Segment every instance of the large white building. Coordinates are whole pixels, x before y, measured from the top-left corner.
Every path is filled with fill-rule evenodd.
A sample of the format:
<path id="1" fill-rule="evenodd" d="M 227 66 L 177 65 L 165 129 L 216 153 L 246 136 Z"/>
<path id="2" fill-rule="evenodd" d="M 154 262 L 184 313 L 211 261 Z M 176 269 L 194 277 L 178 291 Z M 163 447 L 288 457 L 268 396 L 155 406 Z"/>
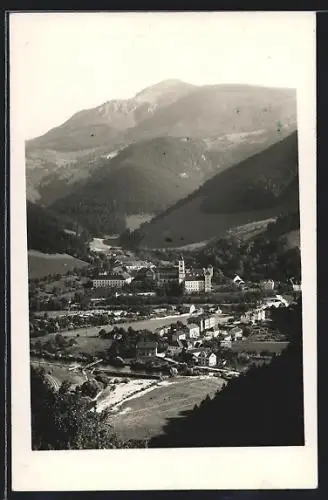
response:
<path id="1" fill-rule="evenodd" d="M 97 277 L 93 278 L 92 283 L 94 288 L 104 287 L 115 288 L 122 288 L 126 285 L 131 283 L 132 279 L 130 276 L 115 274 L 111 275 L 100 275 Z"/>
<path id="2" fill-rule="evenodd" d="M 209 293 L 212 289 L 213 267 L 211 266 L 201 269 L 187 269 L 183 258 L 181 256 L 177 266 L 162 266 L 156 269 L 156 281 L 158 286 L 162 287 L 166 285 L 176 283 L 182 285 L 186 293 L 198 293 L 202 292 Z"/>
<path id="3" fill-rule="evenodd" d="M 190 323 L 191 321 L 197 325 L 198 325 L 200 332 L 202 332 L 211 329 L 215 329 L 216 327 L 216 319 L 214 315 L 211 315 L 203 314 L 198 316 L 194 316 L 190 319 Z"/>
<path id="4" fill-rule="evenodd" d="M 186 326 L 186 327 L 188 331 L 188 335 L 187 333 L 189 339 L 196 338 L 198 338 L 200 334 L 200 330 L 198 325 L 194 323 L 191 323 Z"/>
<path id="5" fill-rule="evenodd" d="M 193 293 L 202 292 L 209 293 L 212 289 L 213 267 L 209 266 L 208 268 L 198 269 L 186 269 L 184 260 L 181 255 L 178 265 L 179 277 L 179 284 L 184 284 L 184 289 L 186 293 Z"/>

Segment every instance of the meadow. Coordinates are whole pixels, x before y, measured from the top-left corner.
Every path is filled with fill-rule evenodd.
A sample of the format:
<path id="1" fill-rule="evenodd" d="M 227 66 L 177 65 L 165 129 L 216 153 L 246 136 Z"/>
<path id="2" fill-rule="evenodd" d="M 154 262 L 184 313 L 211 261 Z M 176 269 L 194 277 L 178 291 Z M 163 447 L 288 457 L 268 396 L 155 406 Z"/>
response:
<path id="1" fill-rule="evenodd" d="M 51 274 L 66 274 L 67 272 L 77 268 L 79 269 L 88 265 L 86 262 L 66 254 L 46 254 L 38 251 L 30 250 L 28 253 L 28 269 L 29 279 L 38 278 L 42 278 Z"/>

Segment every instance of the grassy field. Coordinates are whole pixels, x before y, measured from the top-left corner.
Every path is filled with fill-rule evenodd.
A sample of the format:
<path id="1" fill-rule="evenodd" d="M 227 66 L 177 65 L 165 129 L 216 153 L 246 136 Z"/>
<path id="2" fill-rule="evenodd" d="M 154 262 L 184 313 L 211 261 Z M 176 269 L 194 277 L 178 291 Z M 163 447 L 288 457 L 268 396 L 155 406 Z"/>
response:
<path id="1" fill-rule="evenodd" d="M 110 420 L 115 432 L 123 439 L 148 439 L 154 436 L 162 433 L 166 423 L 172 418 L 177 418 L 181 416 L 181 412 L 192 409 L 195 404 L 199 404 L 208 394 L 212 398 L 218 389 L 220 389 L 225 382 L 221 379 L 214 377 L 181 377 L 173 381 L 170 381 L 140 396 L 125 402 L 119 408 L 118 412 L 111 416 Z"/>
<path id="2" fill-rule="evenodd" d="M 60 298 L 73 299 L 76 293 L 85 293 L 84 285 L 89 279 L 81 277 L 74 275 L 70 276 L 62 275 L 59 280 L 46 281 L 39 285 L 38 292 L 38 297 L 42 300 L 52 298 Z M 49 317 L 52 313 L 55 317 L 57 312 L 50 312 Z M 44 310 L 38 315 L 43 316 Z M 67 310 L 63 312 L 67 314 Z M 63 313 L 60 310 L 59 313 Z"/>
<path id="3" fill-rule="evenodd" d="M 68 381 L 74 385 L 80 385 L 88 379 L 80 373 L 75 373 L 68 370 L 68 365 L 63 365 L 51 363 L 35 361 L 32 361 L 31 364 L 35 367 L 41 367 L 45 370 L 46 374 L 51 374 L 51 376 L 60 386 L 63 381 Z"/>
<path id="4" fill-rule="evenodd" d="M 147 226 L 147 233 L 140 246 L 148 248 L 158 248 L 179 247 L 209 240 L 215 236 L 217 238 L 226 236 L 228 230 L 234 227 L 238 227 L 253 223 L 259 223 L 276 215 L 276 210 L 272 209 L 261 210 L 257 211 L 228 213 L 229 214 L 213 213 L 206 213 L 200 208 L 204 197 L 200 196 L 192 198 L 180 206 L 169 211 L 156 220 L 156 219 Z M 190 220 L 193 224 L 185 224 Z"/>
<path id="5" fill-rule="evenodd" d="M 249 223 L 244 225 L 232 228 L 227 231 L 227 235 L 235 237 L 244 241 L 249 240 L 247 239 L 253 238 L 265 230 L 266 230 L 267 226 L 270 222 L 273 222 L 277 219 L 273 218 L 268 218 L 270 219 L 261 220 L 254 222 Z"/>
<path id="6" fill-rule="evenodd" d="M 44 253 L 32 250 L 28 252 L 28 264 L 29 278 L 41 278 L 50 274 L 64 274 L 68 271 L 77 268 L 81 268 L 89 265 L 83 261 L 66 254 L 44 254 Z"/>
<path id="7" fill-rule="evenodd" d="M 142 223 L 148 222 L 152 219 L 154 215 L 152 214 L 132 214 L 126 216 L 126 227 L 132 231 L 139 228 Z"/>
<path id="8" fill-rule="evenodd" d="M 97 336 L 82 336 L 76 337 L 75 335 L 74 339 L 77 343 L 74 345 L 69 347 L 65 347 L 65 352 L 68 354 L 89 354 L 93 356 L 100 354 L 104 351 L 108 350 L 112 343 L 112 339 L 102 339 Z M 54 339 L 56 334 L 51 334 L 41 337 L 33 338 L 31 341 L 32 346 L 39 341 L 43 344 L 49 340 Z"/>
<path id="9" fill-rule="evenodd" d="M 280 353 L 288 346 L 288 342 L 261 341 L 249 341 L 245 340 L 240 342 L 233 342 L 231 349 L 235 352 L 250 352 L 255 351 L 258 353 L 265 350 L 274 353 Z"/>

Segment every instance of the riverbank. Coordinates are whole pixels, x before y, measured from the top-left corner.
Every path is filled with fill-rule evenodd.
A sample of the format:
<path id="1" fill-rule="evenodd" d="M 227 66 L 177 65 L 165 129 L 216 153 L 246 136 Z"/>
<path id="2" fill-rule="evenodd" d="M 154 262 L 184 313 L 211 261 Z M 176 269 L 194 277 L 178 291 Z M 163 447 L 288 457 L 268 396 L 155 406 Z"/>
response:
<path id="1" fill-rule="evenodd" d="M 139 440 L 147 440 L 162 433 L 167 423 L 170 419 L 179 418 L 183 412 L 191 410 L 208 396 L 212 398 L 227 382 L 222 379 L 211 376 L 201 376 L 199 377 L 177 377 L 159 383 L 127 398 L 119 404 L 110 416 L 109 421 L 117 435 L 124 440 L 134 439 Z"/>
<path id="2" fill-rule="evenodd" d="M 161 382 L 150 380 L 142 380 L 134 380 L 124 383 L 123 381 L 118 383 L 111 386 L 105 389 L 97 400 L 97 412 L 102 412 L 103 410 L 108 408 L 112 411 L 116 410 L 124 403 L 142 395 L 154 389 L 162 384 L 169 384 L 165 381 Z"/>

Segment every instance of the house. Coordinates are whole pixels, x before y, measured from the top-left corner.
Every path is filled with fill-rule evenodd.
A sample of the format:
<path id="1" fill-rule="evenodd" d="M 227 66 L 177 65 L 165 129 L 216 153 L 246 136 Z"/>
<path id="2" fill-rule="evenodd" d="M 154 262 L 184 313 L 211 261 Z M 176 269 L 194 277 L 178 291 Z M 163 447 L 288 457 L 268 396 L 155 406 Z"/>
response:
<path id="1" fill-rule="evenodd" d="M 166 325 L 159 327 L 155 329 L 154 333 L 161 337 L 168 334 L 170 330 L 170 325 Z"/>
<path id="2" fill-rule="evenodd" d="M 125 272 L 122 266 L 120 265 L 114 265 L 114 267 L 112 267 L 111 272 L 112 275 L 121 275 Z"/>
<path id="3" fill-rule="evenodd" d="M 244 285 L 245 285 L 245 284 L 244 280 L 237 275 L 235 275 L 235 276 L 232 281 L 233 281 L 233 282 L 236 286 L 240 287 Z"/>
<path id="4" fill-rule="evenodd" d="M 143 267 L 147 267 L 146 263 L 140 260 L 138 260 L 131 258 L 127 256 L 124 256 L 120 258 L 120 262 L 123 267 L 129 272 L 133 271 L 137 271 L 143 268 Z"/>
<path id="5" fill-rule="evenodd" d="M 245 313 L 241 315 L 240 320 L 243 323 L 253 323 L 261 321 L 265 321 L 266 317 L 266 310 L 264 307 L 260 307 L 253 310 L 246 311 Z"/>
<path id="6" fill-rule="evenodd" d="M 135 280 L 137 281 L 144 282 L 146 283 L 155 281 L 156 277 L 156 274 L 154 270 L 147 267 L 144 267 L 136 271 L 135 276 Z"/>
<path id="7" fill-rule="evenodd" d="M 224 338 L 224 339 L 220 341 L 220 346 L 223 347 L 230 348 L 232 347 L 231 336 L 229 335 Z"/>
<path id="8" fill-rule="evenodd" d="M 148 340 L 142 339 L 137 343 L 136 350 L 136 355 L 139 357 L 144 357 L 157 356 L 157 351 L 158 343 L 154 340 Z"/>
<path id="9" fill-rule="evenodd" d="M 210 340 L 214 338 L 217 338 L 220 332 L 220 330 L 212 328 L 211 328 L 207 330 L 203 333 L 205 334 L 203 338 L 205 339 L 203 340 Z"/>
<path id="10" fill-rule="evenodd" d="M 179 277 L 178 268 L 174 266 L 162 266 L 157 268 L 155 272 L 156 282 L 159 287 L 163 287 L 169 284 L 175 284 L 179 282 Z"/>
<path id="11" fill-rule="evenodd" d="M 200 350 L 202 349 L 196 348 L 191 348 L 193 349 L 189 349 L 188 352 L 192 357 L 194 361 L 198 361 L 198 359 L 202 351 Z"/>
<path id="12" fill-rule="evenodd" d="M 175 330 L 177 331 L 173 331 L 171 335 L 171 338 L 173 342 L 179 340 L 186 340 L 187 332 L 183 330 Z"/>
<path id="13" fill-rule="evenodd" d="M 272 291 L 274 290 L 275 282 L 271 279 L 267 279 L 269 280 L 261 280 L 259 284 L 260 284 L 260 288 L 264 291 Z"/>
<path id="14" fill-rule="evenodd" d="M 198 338 L 200 334 L 200 329 L 198 325 L 194 323 L 189 323 L 186 328 L 187 328 L 188 334 L 187 332 L 187 336 L 189 339 Z"/>
<path id="15" fill-rule="evenodd" d="M 183 349 L 183 343 L 179 340 L 175 340 L 177 341 L 172 341 L 172 344 L 171 342 L 167 351 L 167 354 L 172 356 L 180 353 Z"/>
<path id="16" fill-rule="evenodd" d="M 209 330 L 207 329 L 215 328 L 216 324 L 216 319 L 214 315 L 205 315 L 203 316 L 204 326 L 204 330 Z"/>
<path id="17" fill-rule="evenodd" d="M 182 305 L 179 310 L 181 314 L 187 314 L 191 315 L 195 313 L 196 309 L 194 304 L 189 305 L 189 304 L 185 305 Z"/>
<path id="18" fill-rule="evenodd" d="M 235 327 L 230 330 L 229 335 L 233 340 L 238 340 L 243 338 L 243 330 L 239 327 Z M 226 338 L 227 340 L 227 337 Z"/>
<path id="19" fill-rule="evenodd" d="M 213 330 L 216 326 L 216 319 L 214 315 L 206 314 L 201 314 L 203 315 L 196 316 L 192 318 L 192 322 L 198 325 L 200 330 L 200 332 L 213 328 Z"/>
<path id="20" fill-rule="evenodd" d="M 296 281 L 292 278 L 289 280 L 292 285 L 293 291 L 296 292 L 301 292 L 302 288 L 301 287 L 301 283 L 300 281 L 294 282 Z"/>
<path id="21" fill-rule="evenodd" d="M 212 313 L 222 314 L 222 311 L 219 306 L 215 307 L 217 306 L 213 306 L 209 308 L 209 312 Z"/>
<path id="22" fill-rule="evenodd" d="M 267 297 L 264 299 L 264 303 L 263 308 L 272 307 L 278 308 L 279 307 L 288 307 L 289 303 L 288 302 L 285 298 L 280 295 L 276 295 L 275 297 Z"/>
<path id="23" fill-rule="evenodd" d="M 131 283 L 132 279 L 129 275 L 117 274 L 112 274 L 110 275 L 100 275 L 92 279 L 92 283 L 94 288 L 104 287 L 115 288 L 122 288 L 126 285 Z"/>
<path id="24" fill-rule="evenodd" d="M 207 367 L 215 366 L 217 363 L 217 358 L 216 354 L 212 352 L 212 353 L 204 351 L 202 351 L 198 357 L 198 362 L 200 366 L 209 366 Z"/>
<path id="25" fill-rule="evenodd" d="M 184 349 L 189 350 L 193 348 L 194 348 L 194 342 L 191 340 L 187 339 L 185 340 L 181 340 L 181 343 Z"/>

